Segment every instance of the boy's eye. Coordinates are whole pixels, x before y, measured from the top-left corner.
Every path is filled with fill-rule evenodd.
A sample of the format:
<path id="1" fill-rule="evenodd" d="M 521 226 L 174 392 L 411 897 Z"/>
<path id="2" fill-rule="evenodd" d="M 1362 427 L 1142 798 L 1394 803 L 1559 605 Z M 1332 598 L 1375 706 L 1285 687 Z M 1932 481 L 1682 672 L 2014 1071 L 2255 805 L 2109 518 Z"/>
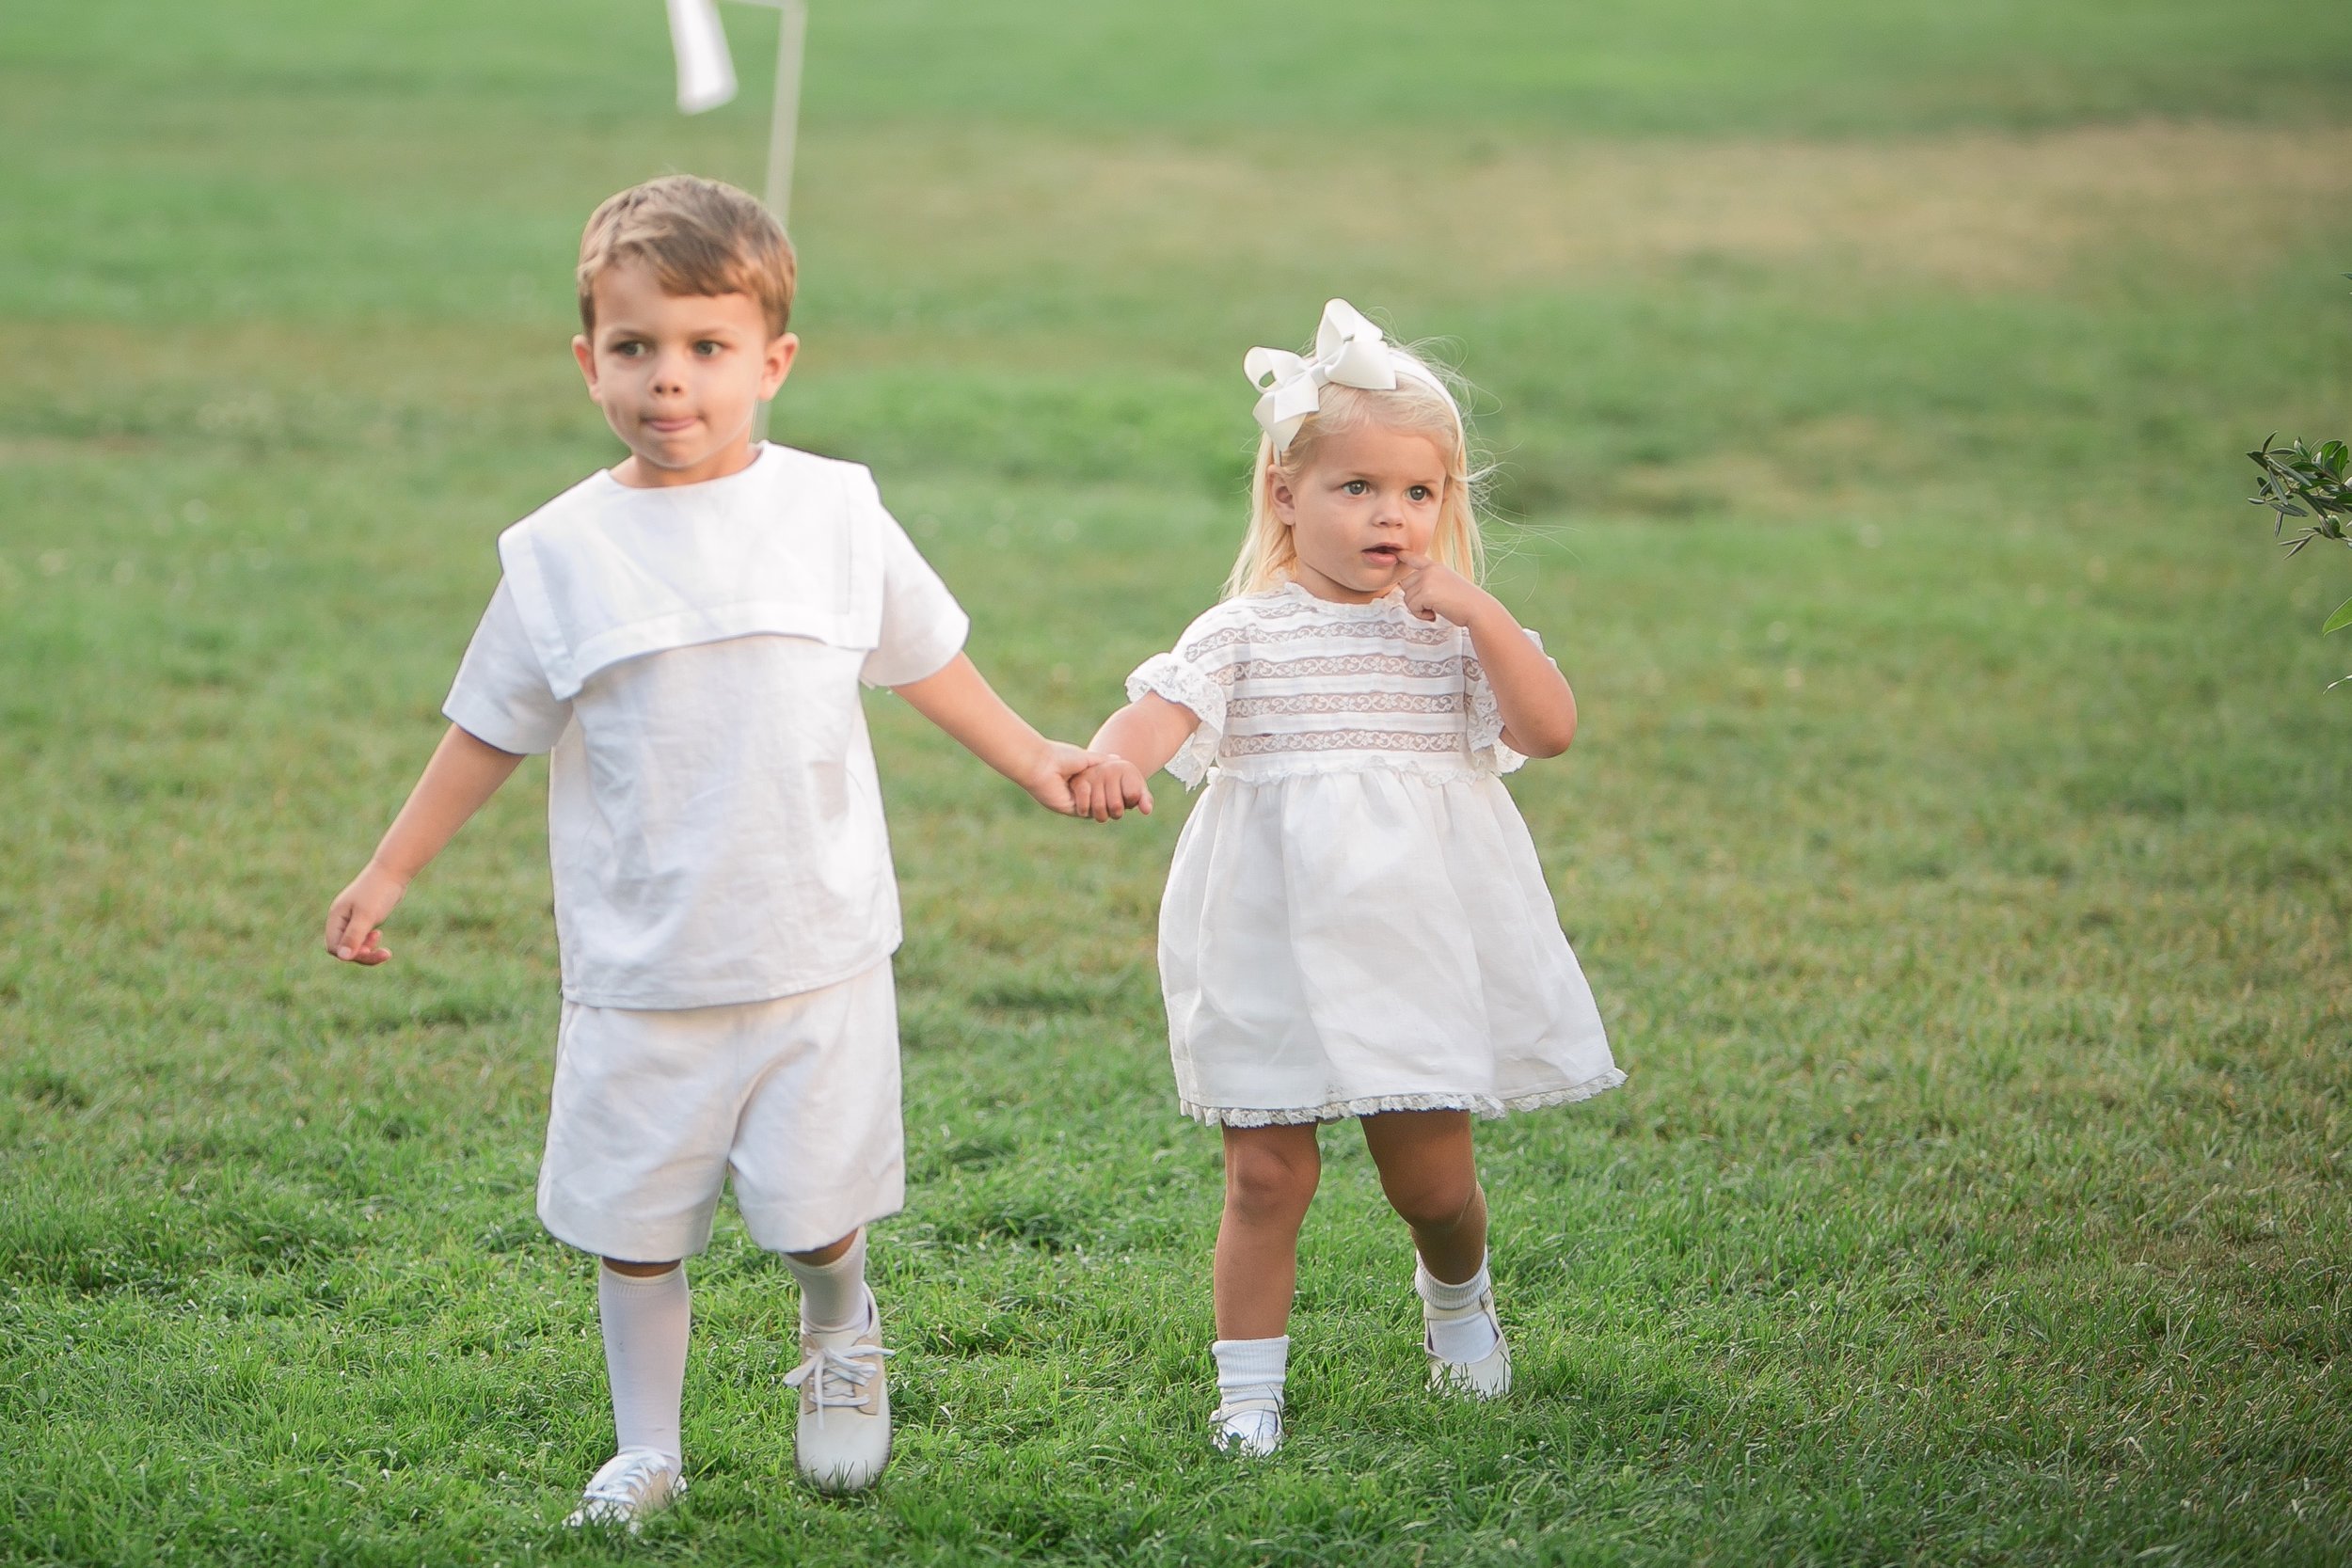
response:
<path id="1" fill-rule="evenodd" d="M 694 345 L 696 354 L 706 357 L 712 356 L 723 351 L 724 345 L 713 340 L 702 340 Z"/>
<path id="2" fill-rule="evenodd" d="M 625 341 L 612 345 L 612 352 L 620 357 L 634 357 L 640 356 L 644 351 L 646 345 L 638 341 Z"/>

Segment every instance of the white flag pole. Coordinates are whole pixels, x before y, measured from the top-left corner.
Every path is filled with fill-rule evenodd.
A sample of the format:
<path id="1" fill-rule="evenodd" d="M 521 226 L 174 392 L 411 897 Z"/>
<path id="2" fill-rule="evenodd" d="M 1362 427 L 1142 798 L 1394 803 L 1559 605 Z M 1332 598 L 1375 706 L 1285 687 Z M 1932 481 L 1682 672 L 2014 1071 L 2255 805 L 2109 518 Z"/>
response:
<path id="1" fill-rule="evenodd" d="M 797 128 L 806 22 L 805 0 L 781 0 L 778 46 L 768 167 L 764 199 L 780 221 L 788 225 L 797 140 Z"/>
<path id="2" fill-rule="evenodd" d="M 797 147 L 797 126 L 806 24 L 805 0 L 751 0 L 779 9 L 779 29 L 767 175 L 762 198 L 780 222 L 788 226 Z M 755 439 L 765 441 L 768 436 L 772 401 L 760 404 L 755 426 Z"/>

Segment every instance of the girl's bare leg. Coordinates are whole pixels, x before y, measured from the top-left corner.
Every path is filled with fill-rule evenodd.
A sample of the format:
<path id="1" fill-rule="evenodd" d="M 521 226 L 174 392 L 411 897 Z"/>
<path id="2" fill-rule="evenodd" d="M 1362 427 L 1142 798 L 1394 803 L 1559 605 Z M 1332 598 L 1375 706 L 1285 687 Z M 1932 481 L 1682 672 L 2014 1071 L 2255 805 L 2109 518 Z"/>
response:
<path id="1" fill-rule="evenodd" d="M 1295 1284 L 1298 1232 L 1319 1180 L 1319 1155 L 1313 1124 L 1224 1129 L 1226 1192 L 1214 1264 L 1214 1297 L 1217 1337 L 1223 1340 L 1261 1339 L 1284 1336 Z"/>
<path id="2" fill-rule="evenodd" d="M 1440 1282 L 1457 1283 L 1472 1279 L 1486 1258 L 1487 1223 L 1486 1204 L 1476 1173 L 1470 1113 L 1464 1111 L 1391 1112 L 1360 1118 L 1363 1133 L 1391 1204 L 1409 1227 L 1424 1268 Z"/>

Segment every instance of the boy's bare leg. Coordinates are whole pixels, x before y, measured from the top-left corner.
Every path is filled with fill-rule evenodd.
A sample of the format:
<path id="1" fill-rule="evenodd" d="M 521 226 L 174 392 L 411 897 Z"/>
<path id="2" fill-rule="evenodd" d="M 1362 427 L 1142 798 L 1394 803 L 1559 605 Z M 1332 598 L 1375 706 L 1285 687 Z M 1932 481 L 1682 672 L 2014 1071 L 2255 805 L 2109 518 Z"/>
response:
<path id="1" fill-rule="evenodd" d="M 1385 1195 L 1410 1229 L 1423 1265 L 1438 1280 L 1454 1283 L 1470 1280 L 1486 1259 L 1487 1214 L 1483 1190 L 1477 1180 L 1470 1114 L 1464 1111 L 1391 1112 L 1361 1118 L 1366 1145 L 1378 1169 Z"/>

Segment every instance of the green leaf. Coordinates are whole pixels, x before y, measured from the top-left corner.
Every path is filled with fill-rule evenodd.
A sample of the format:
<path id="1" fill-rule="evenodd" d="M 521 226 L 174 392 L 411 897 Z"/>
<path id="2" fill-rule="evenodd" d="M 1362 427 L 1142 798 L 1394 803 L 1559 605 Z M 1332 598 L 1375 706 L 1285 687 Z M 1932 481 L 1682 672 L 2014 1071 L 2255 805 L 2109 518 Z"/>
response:
<path id="1" fill-rule="evenodd" d="M 2346 443 L 2341 440 L 2331 440 L 2322 447 L 2317 455 L 2318 464 L 2328 472 L 2331 477 L 2341 479 L 2344 475 L 2348 458 L 2352 458 L 2352 449 L 2347 449 Z"/>
<path id="2" fill-rule="evenodd" d="M 2322 629 L 2324 635 L 2339 630 L 2347 626 L 2352 626 L 2352 599 L 2347 599 L 2330 617 Z"/>

